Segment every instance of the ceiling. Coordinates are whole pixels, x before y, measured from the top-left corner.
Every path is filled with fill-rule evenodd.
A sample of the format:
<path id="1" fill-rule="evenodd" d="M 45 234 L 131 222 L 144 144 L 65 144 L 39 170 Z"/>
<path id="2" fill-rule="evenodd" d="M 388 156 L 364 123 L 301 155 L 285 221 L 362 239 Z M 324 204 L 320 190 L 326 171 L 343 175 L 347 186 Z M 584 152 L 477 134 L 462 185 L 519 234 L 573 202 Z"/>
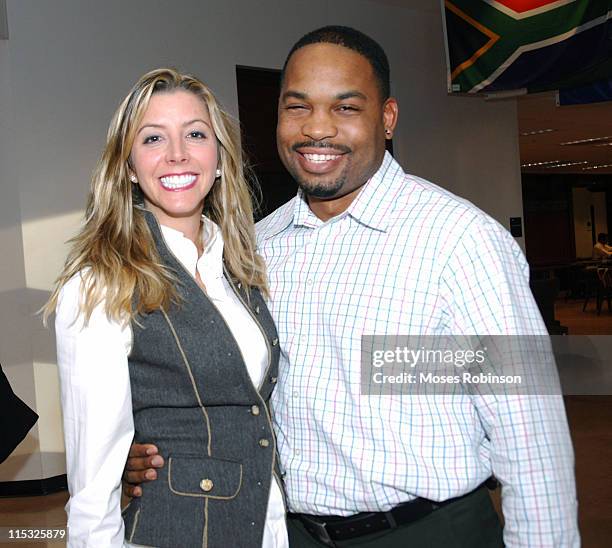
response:
<path id="1" fill-rule="evenodd" d="M 556 107 L 556 93 L 549 92 L 523 96 L 518 99 L 518 122 L 520 134 L 537 131 L 552 130 L 545 133 L 519 136 L 522 171 L 528 173 L 552 174 L 556 173 L 601 174 L 612 174 L 612 102 L 606 102 L 573 106 Z M 607 140 L 568 145 L 560 144 L 579 140 L 603 138 L 608 136 Z M 536 166 L 525 166 L 529 164 L 555 161 L 559 163 Z M 554 166 L 574 162 L 583 162 L 575 165 L 560 167 Z M 592 169 L 594 165 L 611 165 L 606 168 Z"/>

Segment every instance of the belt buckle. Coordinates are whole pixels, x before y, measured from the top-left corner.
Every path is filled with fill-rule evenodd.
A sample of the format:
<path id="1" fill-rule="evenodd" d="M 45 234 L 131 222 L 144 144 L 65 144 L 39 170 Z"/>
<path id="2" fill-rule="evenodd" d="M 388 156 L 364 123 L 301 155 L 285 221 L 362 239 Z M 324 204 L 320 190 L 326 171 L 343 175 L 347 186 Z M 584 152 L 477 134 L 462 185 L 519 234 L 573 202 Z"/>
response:
<path id="1" fill-rule="evenodd" d="M 319 540 L 323 544 L 331 548 L 336 548 L 336 545 L 334 541 L 330 536 L 326 528 L 327 523 L 308 519 L 309 528 L 311 528 L 315 531 L 313 532 L 308 531 Z"/>

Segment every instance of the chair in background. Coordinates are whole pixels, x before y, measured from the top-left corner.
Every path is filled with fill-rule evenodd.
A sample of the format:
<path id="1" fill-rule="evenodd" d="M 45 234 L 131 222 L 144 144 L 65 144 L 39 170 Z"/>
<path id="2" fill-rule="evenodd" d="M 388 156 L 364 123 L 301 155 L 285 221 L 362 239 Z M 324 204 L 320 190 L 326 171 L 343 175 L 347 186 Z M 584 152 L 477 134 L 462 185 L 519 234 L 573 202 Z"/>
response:
<path id="1" fill-rule="evenodd" d="M 601 315 L 601 310 L 604 300 L 607 300 L 608 306 L 608 312 L 612 311 L 611 303 L 612 293 L 612 272 L 610 268 L 594 267 L 587 267 L 585 270 L 585 299 L 582 311 L 586 311 L 587 306 L 591 298 L 595 298 L 597 315 Z"/>
<path id="2" fill-rule="evenodd" d="M 612 312 L 611 302 L 612 294 L 612 268 L 598 268 L 597 271 L 598 276 L 601 286 L 601 297 L 598 310 L 598 316 L 601 312 L 601 308 L 603 303 L 603 299 L 607 301 L 608 309 L 608 313 Z"/>
<path id="3" fill-rule="evenodd" d="M 530 281 L 530 287 L 543 319 L 550 335 L 563 335 L 568 333 L 568 328 L 562 325 L 559 321 L 555 319 L 555 310 L 554 306 L 555 300 L 559 292 L 559 280 L 556 278 L 540 278 L 532 277 Z"/>

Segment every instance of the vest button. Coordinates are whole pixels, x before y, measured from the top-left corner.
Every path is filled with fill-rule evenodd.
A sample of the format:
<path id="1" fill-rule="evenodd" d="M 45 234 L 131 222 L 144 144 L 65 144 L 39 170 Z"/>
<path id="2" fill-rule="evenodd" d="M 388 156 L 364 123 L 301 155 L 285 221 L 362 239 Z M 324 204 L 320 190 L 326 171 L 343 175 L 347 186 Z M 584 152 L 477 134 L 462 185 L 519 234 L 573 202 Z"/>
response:
<path id="1" fill-rule="evenodd" d="M 210 492 L 213 488 L 213 484 L 212 480 L 211 480 L 207 478 L 201 480 L 200 484 L 200 488 L 205 492 Z"/>
<path id="2" fill-rule="evenodd" d="M 256 314 L 260 314 L 260 307 L 257 305 L 255 308 L 255 312 Z"/>
<path id="3" fill-rule="evenodd" d="M 277 382 L 277 377 L 272 376 L 271 378 L 270 376 L 270 381 L 272 384 L 276 384 Z"/>
<path id="4" fill-rule="evenodd" d="M 259 445 L 263 448 L 265 448 L 269 446 L 269 440 L 265 438 L 263 438 L 258 441 Z"/>
<path id="5" fill-rule="evenodd" d="M 276 338 L 272 340 L 272 346 L 277 346 L 279 341 L 278 338 Z"/>
<path id="6" fill-rule="evenodd" d="M 252 405 L 251 408 L 251 414 L 255 416 L 261 415 L 260 414 L 260 410 L 259 406 L 255 405 Z"/>

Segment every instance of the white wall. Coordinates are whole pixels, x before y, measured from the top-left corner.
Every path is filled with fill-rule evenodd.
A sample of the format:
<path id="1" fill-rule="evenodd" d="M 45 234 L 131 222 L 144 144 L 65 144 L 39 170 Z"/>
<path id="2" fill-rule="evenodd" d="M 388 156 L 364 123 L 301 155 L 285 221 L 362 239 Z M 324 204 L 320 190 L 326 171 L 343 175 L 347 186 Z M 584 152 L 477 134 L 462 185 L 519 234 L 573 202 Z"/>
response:
<path id="1" fill-rule="evenodd" d="M 40 449 L 46 462 L 56 463 L 62 447 L 52 335 L 26 316 L 42 304 L 67 252 L 64 243 L 78 227 L 92 170 L 100 152 L 111 114 L 134 81 L 145 71 L 161 65 L 174 65 L 203 77 L 231 113 L 238 114 L 234 65 L 280 68 L 290 47 L 303 33 L 326 24 L 343 24 L 357 27 L 377 39 L 387 50 L 392 69 L 392 88 L 400 103 L 400 123 L 394 137 L 395 155 L 407 170 L 432 180 L 470 199 L 507 226 L 509 217 L 522 215 L 515 102 L 487 103 L 481 100 L 446 96 L 445 59 L 439 2 L 404 2 L 413 8 L 402 7 L 395 0 L 206 0 L 86 0 L 7 0 L 9 40 L 0 49 L 0 108 L 11 107 L 0 128 L 0 144 L 9 146 L 10 154 L 0 162 L 0 183 L 2 190 L 2 246 L 7 239 L 14 265 L 9 272 L 0 271 L 0 287 L 13 284 L 24 292 L 23 314 L 30 354 L 22 370 L 30 372 L 11 379 L 45 415 L 40 424 Z M 57 464 L 45 466 L 45 476 L 57 472 Z M 13 319 L 2 316 L 1 333 Z M 8 365 L 14 368 L 19 360 L 15 356 Z M 1 344 L 13 344 L 6 336 Z M 30 383 L 35 378 L 35 392 Z"/>
<path id="2" fill-rule="evenodd" d="M 15 144 L 13 139 L 15 120 L 12 105 L 9 53 L 8 41 L 0 39 L 0 250 L 1 254 L 0 267 L 0 362 L 17 395 L 32 407 L 36 407 L 36 396 L 32 356 L 29 334 L 30 321 L 29 306 L 26 287 L 21 224 L 21 215 L 17 165 L 15 161 Z M 37 425 L 14 452 L 11 462 L 0 466 L 0 481 L 7 479 L 28 479 L 40 476 L 42 471 L 40 456 L 39 432 Z M 0 3 L 0 17 L 4 8 Z"/>

